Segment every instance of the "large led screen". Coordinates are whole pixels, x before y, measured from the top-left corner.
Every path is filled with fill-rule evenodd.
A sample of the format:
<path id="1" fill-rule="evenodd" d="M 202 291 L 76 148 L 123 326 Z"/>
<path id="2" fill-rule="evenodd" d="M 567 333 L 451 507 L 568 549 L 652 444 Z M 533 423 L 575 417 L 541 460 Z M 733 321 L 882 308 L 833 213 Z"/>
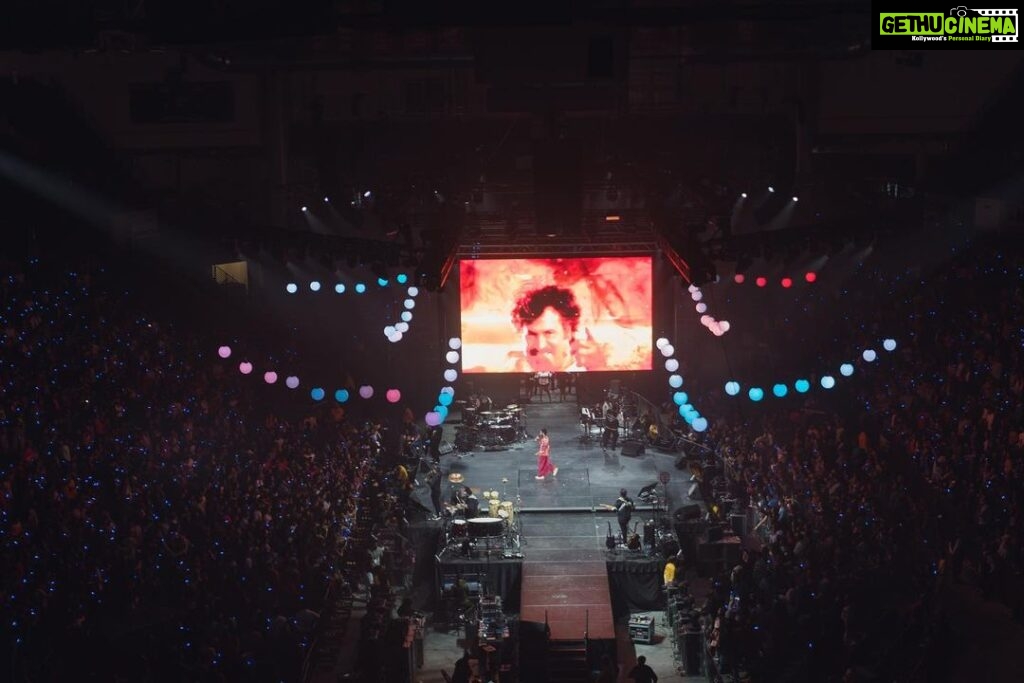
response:
<path id="1" fill-rule="evenodd" d="M 652 257 L 608 257 L 604 258 L 463 260 L 460 264 L 461 327 L 463 372 L 471 373 L 649 370 L 652 366 Z"/>

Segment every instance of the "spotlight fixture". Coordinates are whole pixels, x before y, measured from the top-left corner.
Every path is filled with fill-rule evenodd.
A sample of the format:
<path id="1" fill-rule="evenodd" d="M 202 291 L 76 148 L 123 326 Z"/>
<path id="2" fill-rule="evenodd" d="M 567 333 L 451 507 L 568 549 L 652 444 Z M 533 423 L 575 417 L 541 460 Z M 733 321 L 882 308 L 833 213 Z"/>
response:
<path id="1" fill-rule="evenodd" d="M 774 193 L 775 191 L 774 187 L 773 186 L 769 186 L 768 189 L 769 193 Z"/>
<path id="2" fill-rule="evenodd" d="M 324 196 L 323 200 L 325 203 L 329 203 L 329 201 L 330 201 L 328 196 Z"/>
<path id="3" fill-rule="evenodd" d="M 747 198 L 748 196 L 746 192 L 742 192 L 741 194 L 741 198 Z"/>
<path id="4" fill-rule="evenodd" d="M 304 206 L 301 207 L 301 211 L 303 212 L 307 212 L 308 211 L 308 207 L 304 205 Z"/>
<path id="5" fill-rule="evenodd" d="M 794 195 L 792 198 L 793 203 L 794 202 L 798 202 L 799 200 L 799 198 L 798 197 Z"/>
<path id="6" fill-rule="evenodd" d="M 366 190 L 365 192 L 364 190 L 363 197 L 366 198 L 370 198 L 372 194 L 371 190 Z"/>

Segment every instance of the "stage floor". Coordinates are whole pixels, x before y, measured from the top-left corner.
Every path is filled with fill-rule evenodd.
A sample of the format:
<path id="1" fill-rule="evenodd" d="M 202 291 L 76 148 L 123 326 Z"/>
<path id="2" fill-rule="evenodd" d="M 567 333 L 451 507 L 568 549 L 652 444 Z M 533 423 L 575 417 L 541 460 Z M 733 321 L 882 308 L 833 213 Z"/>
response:
<path id="1" fill-rule="evenodd" d="M 521 405 L 525 427 L 529 437 L 526 441 L 506 446 L 499 450 L 475 450 L 465 453 L 453 452 L 442 456 L 442 468 L 446 478 L 452 472 L 462 473 L 465 483 L 478 494 L 485 490 L 499 491 L 501 500 L 520 500 L 523 511 L 589 510 L 600 504 L 613 504 L 621 488 L 626 488 L 640 509 L 637 517 L 649 518 L 636 496 L 640 488 L 659 482 L 659 472 L 668 474 L 669 482 L 665 488 L 659 484 L 658 489 L 668 499 L 663 506 L 670 512 L 688 502 L 689 473 L 674 468 L 677 455 L 661 453 L 649 448 L 639 457 L 621 456 L 621 449 L 601 449 L 599 432 L 594 430 L 590 440 L 583 439 L 583 429 L 579 422 L 579 409 L 574 401 Z M 559 469 L 558 475 L 539 481 L 535 479 L 537 446 L 534 438 L 542 426 L 549 430 L 551 460 Z M 461 425 L 461 414 L 454 410 L 444 427 L 444 440 L 455 444 L 456 429 Z M 446 500 L 450 497 L 452 486 L 446 480 L 442 491 Z"/>

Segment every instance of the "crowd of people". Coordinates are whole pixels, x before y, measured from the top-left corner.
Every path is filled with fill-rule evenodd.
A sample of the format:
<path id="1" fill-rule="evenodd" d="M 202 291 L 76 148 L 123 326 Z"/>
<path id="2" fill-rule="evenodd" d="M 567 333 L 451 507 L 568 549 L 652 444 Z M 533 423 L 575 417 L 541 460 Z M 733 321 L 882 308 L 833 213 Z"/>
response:
<path id="1" fill-rule="evenodd" d="M 370 602 L 363 636 L 384 628 L 393 607 L 392 587 L 407 580 L 412 560 L 398 535 L 409 484 L 393 476 L 379 423 L 355 421 L 336 406 L 287 414 L 254 395 L 200 334 L 183 334 L 128 305 L 100 271 L 45 272 L 31 266 L 5 271 L 0 279 L 0 543 L 3 555 L 0 607 L 16 678 L 126 680 L 293 680 L 312 642 L 328 588 L 349 595 L 366 587 Z M 717 576 L 706 610 L 705 634 L 716 664 L 726 672 L 748 671 L 755 680 L 860 680 L 866 673 L 931 677 L 950 657 L 942 595 L 953 585 L 975 587 L 982 597 L 1007 604 L 1022 619 L 1024 428 L 1024 292 L 1024 258 L 982 245 L 962 253 L 936 274 L 875 272 L 861 274 L 889 293 L 867 322 L 851 296 L 848 315 L 834 334 L 854 345 L 901 324 L 890 367 L 864 370 L 835 391 L 746 410 L 707 398 L 700 405 L 713 426 L 697 439 L 721 458 L 732 509 L 757 508 L 762 546 L 746 549 L 738 563 Z M 363 647 L 364 667 L 375 668 L 387 653 Z M 376 545 L 368 554 L 354 539 Z"/>
<path id="2" fill-rule="evenodd" d="M 761 513 L 756 527 L 764 545 L 744 552 L 739 563 L 717 576 L 706 612 L 706 634 L 714 659 L 726 673 L 746 671 L 760 681 L 914 679 L 941 680 L 954 653 L 946 599 L 950 586 L 972 587 L 981 598 L 1009 605 L 1018 621 L 1024 620 L 1024 549 L 1020 541 L 1024 487 L 1024 292 L 1015 284 L 1024 281 L 1024 258 L 981 245 L 962 254 L 938 272 L 898 296 L 895 288 L 880 316 L 903 321 L 895 361 L 887 368 L 863 369 L 846 389 L 777 410 L 712 407 L 717 417 L 703 439 L 723 460 L 728 492 L 719 497 L 738 511 L 751 504 Z M 893 287 L 905 275 L 868 274 Z M 851 307 L 849 326 L 864 309 Z"/>
<path id="3" fill-rule="evenodd" d="M 134 312 L 102 272 L 65 270 L 56 275 L 31 265 L 3 273 L 0 283 L 0 455 L 0 541 L 4 571 L 0 577 L 0 600 L 8 658 L 16 680 L 295 680 L 312 639 L 328 588 L 349 593 L 383 582 L 365 574 L 368 557 L 353 563 L 349 546 L 360 510 L 369 506 L 379 534 L 395 519 L 378 501 L 393 489 L 382 449 L 379 425 L 351 421 L 342 410 L 285 415 L 253 397 L 202 334 L 186 333 Z"/>

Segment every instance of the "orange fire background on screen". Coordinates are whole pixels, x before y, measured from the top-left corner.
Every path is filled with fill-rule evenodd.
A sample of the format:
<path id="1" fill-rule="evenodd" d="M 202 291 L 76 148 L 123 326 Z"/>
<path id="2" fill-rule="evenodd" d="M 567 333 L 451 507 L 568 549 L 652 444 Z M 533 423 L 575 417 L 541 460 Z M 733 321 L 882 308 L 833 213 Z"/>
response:
<path id="1" fill-rule="evenodd" d="M 522 356 L 525 346 L 523 332 L 514 326 L 512 313 L 516 302 L 527 292 L 552 285 L 571 290 L 582 312 L 576 335 L 579 340 L 590 336 L 606 350 L 607 364 L 603 367 L 588 367 L 587 370 L 650 370 L 652 365 L 652 260 L 650 256 L 561 259 L 518 259 L 464 260 L 460 262 L 461 334 L 463 345 L 463 372 L 478 373 L 522 371 L 515 359 Z"/>

